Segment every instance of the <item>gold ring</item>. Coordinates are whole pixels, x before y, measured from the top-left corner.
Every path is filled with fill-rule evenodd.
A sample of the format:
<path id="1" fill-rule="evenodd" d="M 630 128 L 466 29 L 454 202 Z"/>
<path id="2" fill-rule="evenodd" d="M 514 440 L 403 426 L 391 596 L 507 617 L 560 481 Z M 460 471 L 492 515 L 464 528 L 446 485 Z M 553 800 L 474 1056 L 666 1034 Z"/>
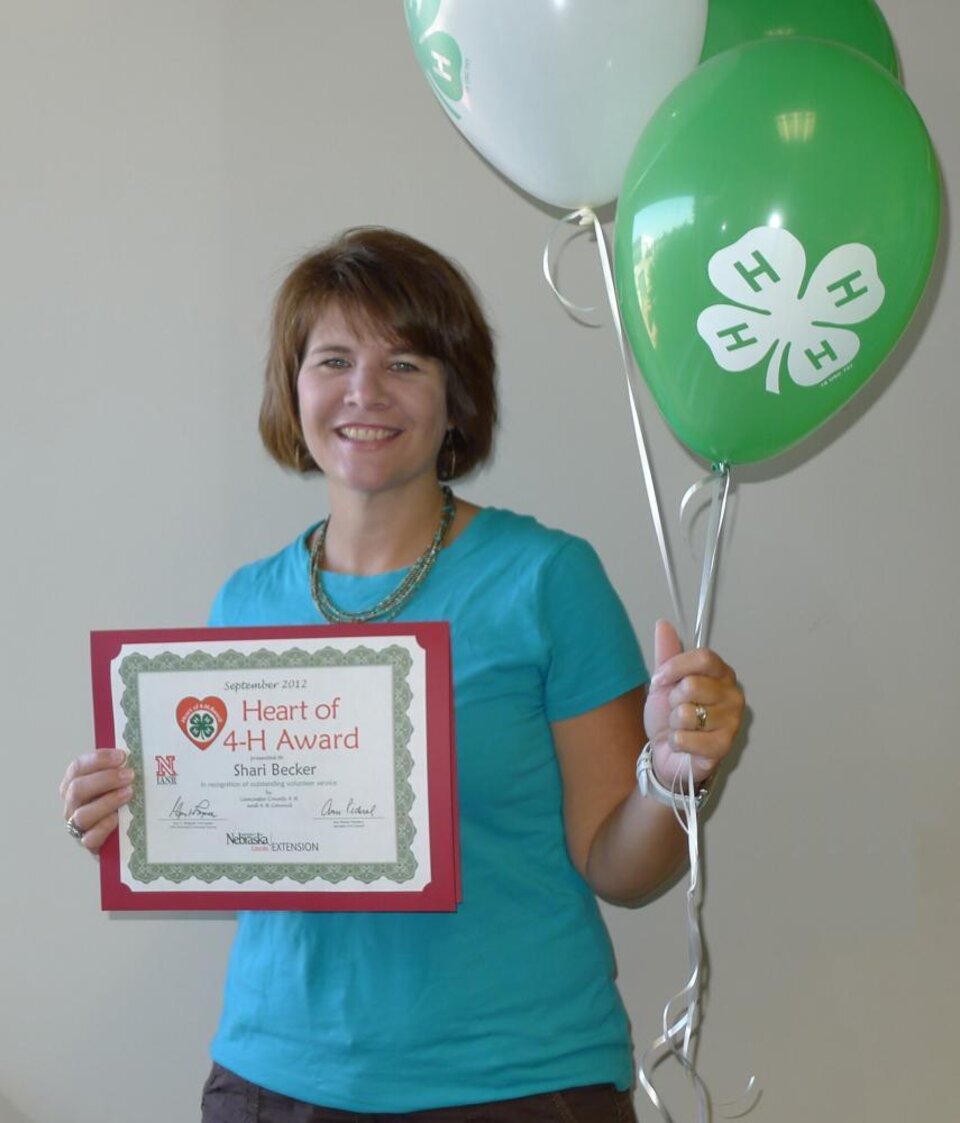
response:
<path id="1" fill-rule="evenodd" d="M 699 704 L 695 706 L 696 724 L 696 729 L 700 731 L 704 730 L 707 722 L 708 714 L 707 708 Z"/>

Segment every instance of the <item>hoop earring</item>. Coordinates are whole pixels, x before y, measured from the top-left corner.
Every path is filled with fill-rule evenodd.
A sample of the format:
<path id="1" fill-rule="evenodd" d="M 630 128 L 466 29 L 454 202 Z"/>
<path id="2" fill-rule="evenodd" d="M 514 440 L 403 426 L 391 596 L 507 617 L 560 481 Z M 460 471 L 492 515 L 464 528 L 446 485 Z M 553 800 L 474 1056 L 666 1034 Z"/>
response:
<path id="1" fill-rule="evenodd" d="M 456 475 L 456 457 L 455 426 L 447 429 L 438 459 L 438 474 L 441 481 L 451 481 Z"/>

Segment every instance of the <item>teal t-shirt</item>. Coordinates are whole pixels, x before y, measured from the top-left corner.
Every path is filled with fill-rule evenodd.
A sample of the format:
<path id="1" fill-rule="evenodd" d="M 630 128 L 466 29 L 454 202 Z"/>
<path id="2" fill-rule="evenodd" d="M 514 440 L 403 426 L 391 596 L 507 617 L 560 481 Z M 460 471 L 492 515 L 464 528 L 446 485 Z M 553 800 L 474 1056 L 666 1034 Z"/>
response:
<path id="1" fill-rule="evenodd" d="M 397 620 L 448 620 L 451 629 L 464 901 L 454 914 L 248 912 L 241 914 L 229 966 L 222 1019 L 211 1050 L 216 1061 L 252 1082 L 303 1101 L 358 1112 L 402 1112 L 515 1097 L 607 1081 L 626 1089 L 633 1078 L 627 1018 L 615 986 L 613 951 L 594 896 L 568 859 L 563 830 L 561 781 L 549 724 L 594 709 L 647 680 L 630 622 L 593 549 L 584 541 L 504 510 L 485 508 L 446 550 Z M 321 624 L 310 594 L 306 535 L 274 556 L 240 569 L 221 590 L 211 613 L 211 626 Z M 336 603 L 354 611 L 370 606 L 395 587 L 402 573 L 362 577 L 327 573 L 324 584 Z"/>

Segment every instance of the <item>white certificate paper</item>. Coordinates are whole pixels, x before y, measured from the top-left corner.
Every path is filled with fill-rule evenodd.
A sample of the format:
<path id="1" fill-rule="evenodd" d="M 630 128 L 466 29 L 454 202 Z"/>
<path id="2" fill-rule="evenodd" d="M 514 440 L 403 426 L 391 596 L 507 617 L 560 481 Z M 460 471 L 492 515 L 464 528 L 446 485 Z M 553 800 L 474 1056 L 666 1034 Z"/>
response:
<path id="1" fill-rule="evenodd" d="M 92 637 L 95 711 L 99 747 L 126 747 L 135 776 L 133 801 L 121 811 L 119 829 L 102 854 L 102 904 L 106 909 L 453 909 L 460 899 L 448 630 L 444 624 L 94 633 Z"/>

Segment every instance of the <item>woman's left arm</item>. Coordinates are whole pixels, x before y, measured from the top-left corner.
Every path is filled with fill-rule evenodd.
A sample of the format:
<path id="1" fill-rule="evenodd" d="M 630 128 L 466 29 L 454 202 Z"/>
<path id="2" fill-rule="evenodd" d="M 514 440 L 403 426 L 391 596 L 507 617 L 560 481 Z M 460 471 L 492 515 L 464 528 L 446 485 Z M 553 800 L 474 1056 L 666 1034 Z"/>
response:
<path id="1" fill-rule="evenodd" d="M 640 794 L 636 780 L 636 760 L 646 739 L 651 740 L 654 773 L 665 788 L 671 788 L 678 770 L 684 777 L 689 758 L 697 784 L 709 780 L 731 748 L 741 722 L 745 700 L 732 669 L 708 648 L 684 652 L 675 630 L 663 620 L 657 626 L 655 641 L 655 669 L 649 690 L 635 689 L 592 711 L 553 724 L 553 733 L 563 781 L 565 832 L 572 861 L 597 894 L 613 903 L 634 904 L 654 891 L 680 867 L 686 854 L 685 837 L 672 808 Z"/>

